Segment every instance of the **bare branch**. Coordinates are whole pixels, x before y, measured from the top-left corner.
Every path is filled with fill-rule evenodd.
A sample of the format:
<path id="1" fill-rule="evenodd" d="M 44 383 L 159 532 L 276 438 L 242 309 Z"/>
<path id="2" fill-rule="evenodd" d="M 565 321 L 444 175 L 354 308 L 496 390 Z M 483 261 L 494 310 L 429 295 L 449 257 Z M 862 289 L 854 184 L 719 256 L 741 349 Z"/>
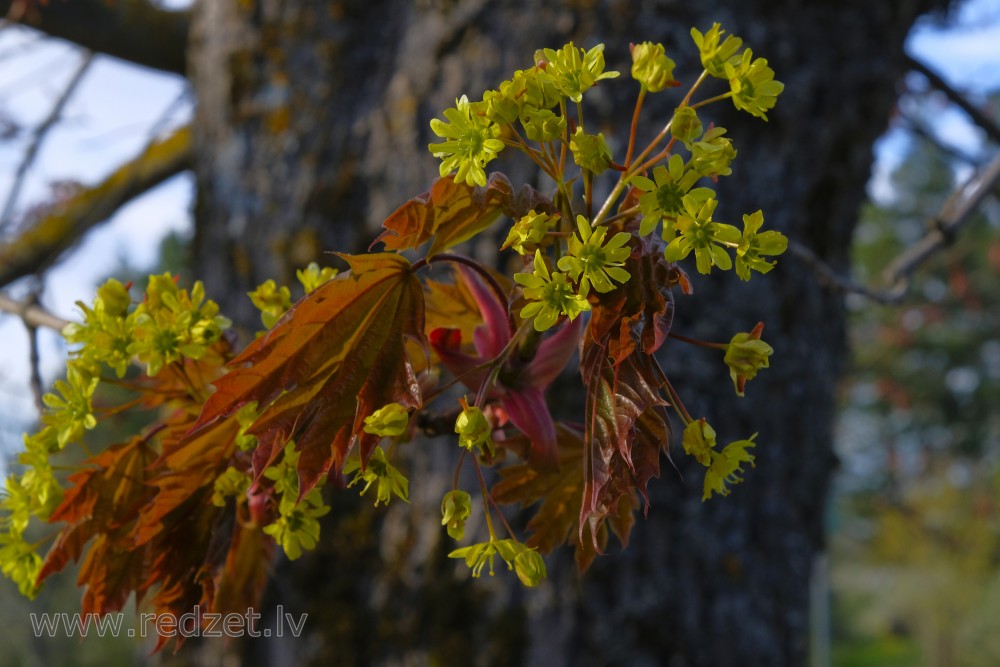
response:
<path id="1" fill-rule="evenodd" d="M 839 292 L 860 294 L 878 303 L 887 304 L 895 303 L 897 299 L 895 295 L 873 289 L 839 274 L 808 247 L 797 241 L 789 239 L 788 250 L 792 256 L 798 259 L 812 269 L 821 285 Z"/>
<path id="2" fill-rule="evenodd" d="M 71 322 L 55 315 L 40 305 L 29 302 L 23 302 L 15 300 L 0 292 L 0 311 L 16 315 L 22 318 L 27 326 L 34 328 L 45 327 L 60 332 Z"/>
<path id="3" fill-rule="evenodd" d="M 974 156 L 953 145 L 947 143 L 935 134 L 932 129 L 920 120 L 907 114 L 902 114 L 902 118 L 909 126 L 914 135 L 923 139 L 943 154 L 954 159 L 974 167 L 981 167 L 984 162 L 984 157 Z"/>
<path id="4" fill-rule="evenodd" d="M 954 192 L 945 203 L 938 215 L 929 220 L 929 233 L 895 259 L 882 274 L 883 282 L 887 289 L 874 289 L 839 275 L 810 249 L 795 241 L 790 241 L 789 250 L 794 256 L 813 269 L 821 284 L 839 291 L 860 294 L 881 304 L 896 304 L 901 302 L 909 289 L 911 276 L 917 268 L 935 254 L 952 243 L 961 227 L 968 222 L 988 195 L 995 195 L 1000 183 L 1000 152 L 989 165 L 975 174 Z"/>
<path id="5" fill-rule="evenodd" d="M 954 192 L 944 204 L 940 213 L 931 220 L 932 229 L 924 238 L 901 255 L 887 268 L 883 275 L 883 280 L 893 293 L 900 293 L 900 299 L 908 287 L 910 277 L 917 267 L 938 251 L 951 243 L 959 230 L 972 216 L 978 209 L 985 198 L 994 193 L 1000 182 L 1000 152 L 986 168 L 975 174 Z"/>
<path id="6" fill-rule="evenodd" d="M 19 278 L 38 272 L 53 262 L 88 230 L 111 217 L 121 206 L 171 177 L 189 168 L 192 154 L 190 128 L 184 127 L 162 140 L 151 143 L 140 155 L 116 170 L 98 185 L 84 189 L 27 228 L 12 240 L 0 246 L 0 288 Z"/>
<path id="7" fill-rule="evenodd" d="M 9 224 L 27 173 L 33 163 L 42 144 L 48 132 L 60 119 L 62 112 L 93 60 L 93 53 L 87 52 L 45 119 L 35 129 L 31 141 L 26 150 L 14 176 L 14 181 L 8 194 L 7 200 L 0 215 L 0 231 Z"/>
<path id="8" fill-rule="evenodd" d="M 27 331 L 29 338 L 29 359 L 30 375 L 29 384 L 36 410 L 40 418 L 44 413 L 44 387 L 41 375 L 40 364 L 40 355 L 38 339 L 38 332 L 36 327 L 27 326 Z"/>
<path id="9" fill-rule="evenodd" d="M 1000 126 L 949 84 L 938 74 L 932 70 L 928 66 L 907 54 L 906 61 L 908 65 L 928 79 L 931 85 L 945 94 L 945 96 L 964 111 L 976 125 L 983 129 L 993 142 L 1000 143 Z"/>
<path id="10" fill-rule="evenodd" d="M 51 0 L 47 3 L 32 5 L 20 19 L 23 24 L 55 37 L 73 42 L 87 49 L 102 53 L 155 69 L 184 75 L 186 70 L 186 55 L 190 17 L 188 12 L 167 11 L 156 7 L 145 0 Z M 0 0 L 0 16 L 9 15 L 12 8 L 21 6 L 16 0 Z"/>

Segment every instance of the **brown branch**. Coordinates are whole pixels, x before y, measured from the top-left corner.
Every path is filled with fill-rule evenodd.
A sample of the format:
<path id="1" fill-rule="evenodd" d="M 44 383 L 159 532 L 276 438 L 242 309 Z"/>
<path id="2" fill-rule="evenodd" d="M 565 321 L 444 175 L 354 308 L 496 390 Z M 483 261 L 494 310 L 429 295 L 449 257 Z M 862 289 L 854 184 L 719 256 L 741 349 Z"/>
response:
<path id="1" fill-rule="evenodd" d="M 983 158 L 969 154 L 957 147 L 947 143 L 939 137 L 924 123 L 916 118 L 904 113 L 900 116 L 910 127 L 911 132 L 916 136 L 922 139 L 944 155 L 974 167 L 981 167 L 984 162 Z"/>
<path id="2" fill-rule="evenodd" d="M 9 224 L 27 173 L 33 163 L 42 144 L 49 130 L 58 122 L 67 103 L 73 94 L 93 60 L 93 52 L 88 52 L 84 57 L 62 92 L 52 107 L 47 117 L 35 128 L 31 141 L 24 154 L 15 174 L 13 183 L 0 216 L 0 231 Z"/>
<path id="3" fill-rule="evenodd" d="M 27 326 L 31 328 L 45 327 L 61 332 L 70 322 L 53 314 L 42 306 L 29 302 L 22 302 L 11 298 L 0 292 L 0 311 L 16 315 L 22 318 Z"/>
<path id="4" fill-rule="evenodd" d="M 943 206 L 939 214 L 929 220 L 930 231 L 918 242 L 898 256 L 883 273 L 883 282 L 887 289 L 875 289 L 858 283 L 840 275 L 811 250 L 798 242 L 790 241 L 789 246 L 790 253 L 811 268 L 822 285 L 844 292 L 860 294 L 881 304 L 898 304 L 903 300 L 910 286 L 910 278 L 916 269 L 936 253 L 951 244 L 962 226 L 968 222 L 988 196 L 997 194 L 997 189 L 1000 185 L 1000 152 L 987 167 L 975 174 L 952 194 Z"/>
<path id="5" fill-rule="evenodd" d="M 186 127 L 178 130 L 168 137 L 150 144 L 139 156 L 116 170 L 101 183 L 84 189 L 27 228 L 15 238 L 0 246 L 0 287 L 20 278 L 37 272 L 51 264 L 86 232 L 107 219 L 123 205 L 171 177 L 189 168 L 192 153 L 190 129 Z"/>
<path id="6" fill-rule="evenodd" d="M 808 247 L 790 238 L 788 246 L 788 253 L 812 269 L 817 279 L 822 286 L 841 292 L 859 294 L 879 303 L 886 304 L 894 303 L 896 299 L 894 295 L 878 291 L 839 274 L 830 266 Z"/>
<path id="7" fill-rule="evenodd" d="M 957 91 L 940 76 L 926 65 L 908 54 L 905 58 L 907 64 L 916 71 L 923 75 L 933 87 L 941 91 L 951 101 L 965 112 L 976 125 L 983 129 L 992 141 L 1000 143 L 1000 126 L 980 109 L 971 103 L 966 96 Z"/>
<path id="8" fill-rule="evenodd" d="M 968 222 L 986 198 L 995 192 L 1000 183 L 1000 152 L 987 167 L 975 174 L 954 192 L 944 204 L 939 214 L 930 220 L 932 229 L 924 238 L 901 255 L 887 268 L 883 275 L 884 282 L 894 294 L 899 294 L 900 300 L 908 288 L 910 275 L 924 262 L 941 249 L 951 244 L 960 228 Z"/>
<path id="9" fill-rule="evenodd" d="M 0 0 L 0 17 L 7 16 L 51 36 L 67 40 L 93 51 L 120 58 L 139 65 L 183 75 L 186 71 L 186 55 L 190 18 L 189 13 L 163 10 L 152 5 L 146 0 L 50 0 L 46 3 L 26 3 L 22 0 Z"/>

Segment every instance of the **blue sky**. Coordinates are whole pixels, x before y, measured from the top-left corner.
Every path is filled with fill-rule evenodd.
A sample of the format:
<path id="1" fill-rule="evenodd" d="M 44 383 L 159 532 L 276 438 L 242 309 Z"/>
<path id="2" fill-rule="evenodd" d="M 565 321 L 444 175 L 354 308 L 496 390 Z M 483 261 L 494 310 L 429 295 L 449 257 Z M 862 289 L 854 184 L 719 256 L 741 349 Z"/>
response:
<path id="1" fill-rule="evenodd" d="M 97 56 L 67 107 L 62 122 L 50 132 L 18 199 L 22 208 L 44 200 L 53 181 L 77 179 L 90 184 L 136 153 L 156 135 L 187 121 L 193 108 L 183 79 Z M 76 300 L 90 301 L 96 283 L 123 263 L 142 268 L 154 262 L 159 241 L 168 231 L 189 231 L 193 179 L 189 176 L 178 176 L 120 210 L 111 221 L 86 237 L 82 245 L 47 274 L 44 305 L 63 317 L 74 318 Z M 978 94 L 1000 88 L 1000 0 L 974 0 L 961 7 L 955 28 L 942 30 L 925 22 L 916 28 L 907 43 L 907 51 L 938 71 L 958 88 Z M 83 55 L 76 47 L 53 40 L 42 40 L 29 29 L 9 25 L 0 32 L 0 118 L 11 117 L 26 129 L 25 136 L 45 116 Z M 0 454 L 20 448 L 20 431 L 30 427 L 34 411 L 28 389 L 27 339 L 22 324 L 14 317 L 0 315 Z M 936 127 L 942 139 L 971 151 L 978 149 L 980 135 L 958 111 L 946 111 Z M 881 196 L 889 196 L 885 177 L 899 155 L 904 132 L 892 129 L 878 145 L 879 163 L 872 180 L 872 190 Z M 5 200 L 27 140 L 24 135 L 14 141 L 0 141 L 0 207 Z M 49 382 L 61 371 L 65 349 L 57 335 L 44 334 L 42 368 Z M 18 286 L 6 291 L 17 297 Z"/>

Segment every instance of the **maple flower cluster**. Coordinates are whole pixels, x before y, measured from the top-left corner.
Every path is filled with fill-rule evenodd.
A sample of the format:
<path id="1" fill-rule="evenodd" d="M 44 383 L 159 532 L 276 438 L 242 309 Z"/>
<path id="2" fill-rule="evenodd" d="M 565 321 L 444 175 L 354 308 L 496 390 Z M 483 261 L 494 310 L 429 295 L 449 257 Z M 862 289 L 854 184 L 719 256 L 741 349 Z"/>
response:
<path id="1" fill-rule="evenodd" d="M 725 128 L 703 123 L 697 109 L 709 103 L 729 98 L 737 109 L 766 120 L 783 88 L 764 58 L 755 58 L 738 37 L 725 35 L 718 23 L 705 32 L 691 30 L 704 70 L 657 139 L 633 160 L 634 126 L 626 157 L 618 163 L 603 134 L 587 131 L 581 102 L 586 92 L 602 80 L 619 76 L 605 69 L 603 44 L 586 51 L 569 44 L 558 50 L 545 49 L 535 53 L 536 66 L 515 72 L 515 76 L 473 103 L 465 96 L 443 114 L 450 125 L 435 118 L 430 129 L 447 140 L 428 147 L 441 161 L 441 175 L 472 186 L 487 184 L 486 166 L 504 147 L 523 151 L 559 186 L 558 205 L 552 209 L 535 208 L 515 218 L 501 249 L 510 248 L 523 257 L 526 269 L 512 275 L 525 302 L 517 314 L 540 333 L 576 320 L 633 279 L 628 266 L 643 237 L 660 242 L 664 260 L 674 264 L 692 257 L 698 273 L 734 269 L 740 280 L 750 280 L 752 272 L 769 273 L 788 244 L 781 232 L 764 230 L 761 210 L 743 216 L 743 230 L 714 218 L 718 204 L 714 183 L 732 173 L 731 164 L 738 154 Z M 685 424 L 683 449 L 706 467 L 704 499 L 730 493 L 726 485 L 739 483 L 743 463 L 753 464 L 754 436 L 716 451 L 714 429 L 703 419 L 691 419 L 675 394 L 671 400 Z M 637 118 L 644 95 L 680 87 L 663 45 L 647 42 L 631 46 L 632 76 L 640 85 Z M 737 334 L 729 345 L 704 343 L 723 350 L 737 394 L 743 396 L 746 382 L 767 365 L 772 348 L 760 338 L 760 325 L 753 332 Z M 456 426 L 460 445 L 481 455 L 493 452 L 489 425 L 478 403 L 471 407 L 464 400 Z M 503 550 L 490 525 L 490 540 L 452 553 L 465 558 L 475 576 Z M 614 167 L 620 177 L 607 201 L 595 215 L 590 202 L 593 178 Z M 694 90 L 709 76 L 729 82 L 729 92 L 692 104 Z M 582 182 L 586 213 L 574 212 L 572 182 Z M 631 206 L 612 216 L 609 206 L 624 192 L 631 191 Z M 446 526 L 461 514 L 450 495 L 442 505 Z M 571 179 L 564 170 L 567 152 L 581 174 Z M 669 142 L 662 148 L 655 145 L 665 138 Z"/>
<path id="2" fill-rule="evenodd" d="M 584 120 L 584 99 L 593 88 L 620 75 L 605 68 L 604 45 L 537 50 L 533 63 L 475 101 L 463 96 L 430 123 L 441 176 L 430 192 L 405 204 L 385 224 L 383 254 L 338 255 L 351 266 L 345 274 L 313 264 L 296 273 L 305 296 L 294 302 L 291 289 L 268 279 L 249 294 L 266 330 L 235 357 L 223 332 L 230 324 L 197 281 L 188 291 L 169 274 L 151 276 L 142 301 L 133 303 L 128 286 L 109 279 L 64 336 L 74 346 L 65 374 L 45 396 L 41 430 L 25 438 L 24 473 L 8 475 L 0 501 L 0 570 L 31 596 L 40 580 L 82 553 L 77 531 L 105 561 L 109 533 L 129 522 L 127 554 L 163 533 L 168 513 L 181 525 L 225 525 L 255 540 L 208 534 L 205 559 L 185 566 L 207 580 L 186 581 L 205 591 L 224 563 L 272 557 L 275 543 L 292 560 L 318 545 L 327 477 L 374 499 L 375 507 L 410 498 L 400 450 L 427 421 L 415 416 L 457 382 L 470 390 L 446 416 L 459 446 L 455 485 L 441 500 L 441 526 L 459 542 L 473 513 L 482 512 L 488 539 L 454 549 L 449 556 L 464 561 L 474 577 L 494 572 L 497 557 L 527 586 L 536 586 L 547 576 L 543 555 L 562 541 L 576 544 L 578 563 L 588 563 L 614 532 L 625 543 L 633 512 L 670 441 L 669 408 L 684 422 L 682 449 L 705 468 L 703 499 L 727 495 L 755 459 L 756 435 L 719 447 L 709 421 L 691 417 L 653 355 L 669 336 L 721 351 L 737 395 L 767 366 L 774 349 L 761 339 L 763 323 L 723 344 L 692 340 L 671 331 L 674 285 L 689 293 L 690 281 L 678 264 L 691 260 L 699 273 L 732 269 L 741 280 L 771 271 L 789 243 L 779 231 L 765 230 L 762 211 L 744 214 L 742 229 L 717 219 L 717 179 L 730 176 L 737 152 L 726 129 L 701 120 L 700 108 L 727 99 L 738 109 L 765 121 L 783 87 L 767 63 L 715 23 L 707 32 L 690 31 L 704 68 L 661 131 L 644 147 L 636 143 L 643 97 L 681 87 L 663 44 L 647 42 L 631 46 L 631 74 L 640 89 L 625 150 Z M 155 408 L 164 413 L 133 439 L 88 459 L 64 491 L 51 458 L 92 431 L 103 416 L 94 395 L 104 383 L 140 396 L 105 412 Z M 554 419 L 544 394 L 578 349 L 586 393 L 585 426 Z M 504 216 L 511 218 L 502 255 L 517 267 L 504 278 L 472 259 L 442 252 L 493 227 Z M 550 179 L 551 196 L 525 185 L 520 191 L 486 167 L 505 149 L 521 152 Z M 523 543 L 499 513 L 507 538 L 493 525 L 499 502 L 541 505 Z M 119 481 L 133 496 L 117 516 L 65 518 L 66 505 L 119 500 Z M 45 562 L 25 535 L 32 520 L 68 521 Z M 453 262 L 455 283 L 420 282 L 415 273 L 437 262 Z M 479 482 L 482 502 L 458 487 L 462 466 L 471 464 Z M 497 465 L 513 452 L 525 462 L 504 467 L 491 492 L 481 466 Z M 184 578 L 163 569 L 134 575 L 145 586 Z M 727 92 L 697 101 L 694 94 L 711 77 L 725 82 Z M 413 263 L 399 251 L 416 250 L 433 237 L 427 255 Z M 209 513 L 191 519 L 193 492 Z M 88 485 L 103 474 L 116 480 L 96 491 Z M 111 469 L 121 460 L 136 474 Z M 597 178 L 618 179 L 602 190 Z M 442 368 L 455 379 L 439 383 Z"/>
<path id="3" fill-rule="evenodd" d="M 92 401 L 102 378 L 102 368 L 107 368 L 121 379 L 133 361 L 144 364 L 148 377 L 154 377 L 170 364 L 185 359 L 197 360 L 205 356 L 231 322 L 219 314 L 218 304 L 206 299 L 202 283 L 196 282 L 190 291 L 180 288 L 171 274 L 150 276 L 143 300 L 134 306 L 127 286 L 111 278 L 98 289 L 92 306 L 77 302 L 83 314 L 83 322 L 68 325 L 62 333 L 69 343 L 78 345 L 67 362 L 66 378 L 55 381 L 53 391 L 42 396 L 45 410 L 41 418 L 43 426 L 37 433 L 24 436 L 25 451 L 17 458 L 26 469 L 22 475 L 8 474 L 0 503 L 0 569 L 16 583 L 23 594 L 33 596 L 37 591 L 36 579 L 43 561 L 23 535 L 32 516 L 45 521 L 64 498 L 63 488 L 53 471 L 52 458 L 72 444 L 81 442 L 85 433 L 95 428 L 99 421 Z"/>

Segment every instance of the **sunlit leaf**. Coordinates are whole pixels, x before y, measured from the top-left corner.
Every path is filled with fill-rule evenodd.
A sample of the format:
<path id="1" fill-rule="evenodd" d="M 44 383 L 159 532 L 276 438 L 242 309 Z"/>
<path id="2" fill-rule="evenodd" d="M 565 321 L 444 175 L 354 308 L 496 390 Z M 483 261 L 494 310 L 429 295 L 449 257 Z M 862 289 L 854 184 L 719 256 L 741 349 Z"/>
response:
<path id="1" fill-rule="evenodd" d="M 236 368 L 216 382 L 216 393 L 210 397 L 190 436 L 256 400 L 261 416 L 248 431 L 259 438 L 258 450 L 254 456 L 254 473 L 258 475 L 289 439 L 295 441 L 299 451 L 300 495 L 304 496 L 330 468 L 339 471 L 357 435 L 364 463 L 379 438 L 363 432 L 364 419 L 384 405 L 395 402 L 409 408 L 420 406 L 420 391 L 405 349 L 405 339 L 423 341 L 424 307 L 422 288 L 405 257 L 386 253 L 360 256 L 340 255 L 350 266 L 350 271 L 338 275 L 299 301 L 268 333 L 254 341 L 230 364 Z"/>

